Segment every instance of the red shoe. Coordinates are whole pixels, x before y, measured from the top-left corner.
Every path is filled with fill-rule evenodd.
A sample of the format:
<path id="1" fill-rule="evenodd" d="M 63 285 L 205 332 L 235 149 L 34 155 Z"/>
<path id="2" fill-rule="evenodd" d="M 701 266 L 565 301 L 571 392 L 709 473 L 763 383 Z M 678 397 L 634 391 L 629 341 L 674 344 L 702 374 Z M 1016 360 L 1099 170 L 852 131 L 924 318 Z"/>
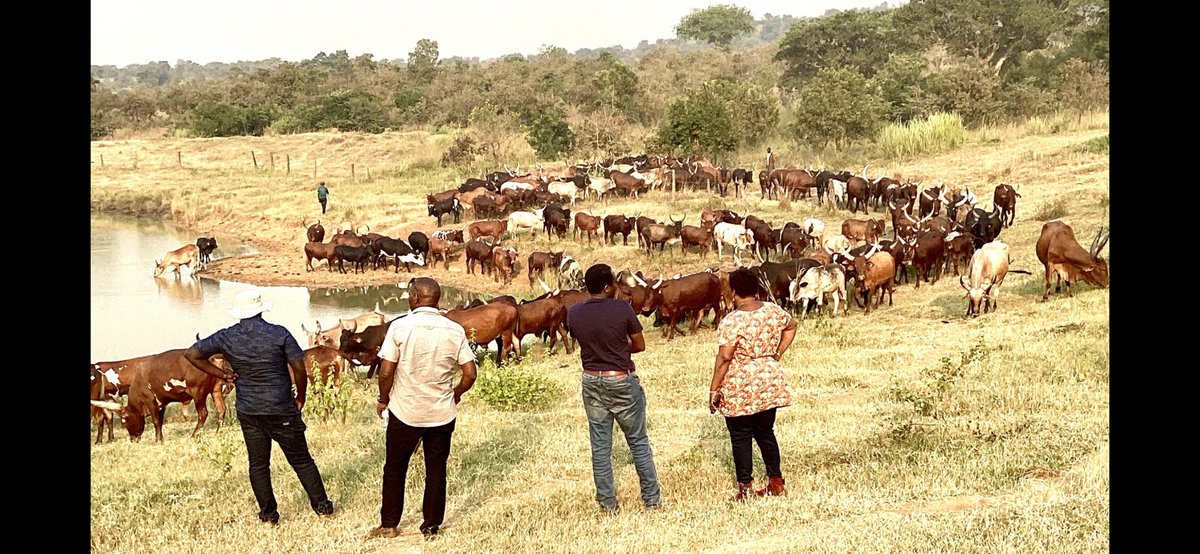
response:
<path id="1" fill-rule="evenodd" d="M 739 483 L 738 493 L 729 499 L 730 502 L 744 502 L 753 492 L 753 481 L 743 483 Z"/>
<path id="2" fill-rule="evenodd" d="M 782 477 L 770 477 L 768 485 L 765 489 L 762 489 L 755 492 L 756 496 L 786 496 L 785 481 Z"/>

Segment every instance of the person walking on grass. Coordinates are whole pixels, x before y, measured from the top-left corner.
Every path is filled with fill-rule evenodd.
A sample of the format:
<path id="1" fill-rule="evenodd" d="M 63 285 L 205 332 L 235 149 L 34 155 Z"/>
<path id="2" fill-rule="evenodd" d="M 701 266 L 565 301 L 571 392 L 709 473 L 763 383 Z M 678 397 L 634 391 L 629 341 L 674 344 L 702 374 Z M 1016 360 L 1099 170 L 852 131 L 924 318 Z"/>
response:
<path id="1" fill-rule="evenodd" d="M 272 440 L 277 443 L 302 484 L 314 512 L 322 517 L 334 515 L 334 504 L 329 499 L 317 466 L 309 451 L 305 436 L 306 425 L 300 415 L 306 399 L 307 378 L 303 363 L 304 353 L 293 336 L 285 327 L 265 321 L 261 314 L 271 309 L 271 303 L 263 301 L 259 290 L 249 289 L 238 293 L 229 314 L 241 321 L 193 344 L 183 355 L 196 367 L 229 383 L 236 381 L 236 410 L 248 454 L 250 484 L 259 507 L 259 520 L 277 525 L 280 517 L 272 486 L 270 464 Z M 208 360 L 214 354 L 223 354 L 233 369 L 229 374 Z"/>
<path id="2" fill-rule="evenodd" d="M 750 494 L 775 496 L 787 494 L 781 470 L 781 457 L 774 429 L 777 408 L 792 404 L 787 384 L 779 359 L 791 344 L 796 334 L 797 324 L 794 318 L 776 304 L 761 302 L 755 298 L 759 286 L 756 274 L 744 267 L 731 273 L 729 279 L 734 298 L 734 309 L 721 320 L 717 330 L 718 351 L 715 362 L 708 403 L 710 413 L 721 412 L 729 430 L 738 489 L 731 501 L 744 501 Z M 758 443 L 770 483 L 765 489 L 753 490 L 752 441 Z"/>
<path id="3" fill-rule="evenodd" d="M 321 206 L 322 214 L 326 213 L 327 200 L 329 192 L 324 181 L 323 181 L 318 184 L 317 190 L 317 198 Z"/>
<path id="4" fill-rule="evenodd" d="M 660 488 L 647 431 L 645 394 L 630 354 L 646 350 L 642 327 L 629 302 L 615 299 L 616 288 L 611 268 L 605 264 L 595 264 L 586 271 L 584 279 L 590 298 L 571 307 L 567 315 L 567 327 L 579 343 L 582 368 L 582 398 L 588 425 L 596 499 L 603 511 L 614 512 L 619 509 L 612 469 L 612 441 L 614 420 L 621 427 L 632 455 L 640 483 L 642 501 L 647 509 L 658 509 L 660 505 Z"/>
<path id="5" fill-rule="evenodd" d="M 425 465 L 425 483 L 420 531 L 428 539 L 438 534 L 445 515 L 447 480 L 447 464 L 457 417 L 456 408 L 463 394 L 473 387 L 477 371 L 475 358 L 463 327 L 438 311 L 441 292 L 439 284 L 431 278 L 421 277 L 411 280 L 408 288 L 410 313 L 395 320 L 390 324 L 380 350 L 378 415 L 387 414 L 386 451 L 383 472 L 381 517 L 380 525 L 369 533 L 369 537 L 396 537 L 404 506 L 405 486 L 410 459 L 420 442 L 423 446 Z M 457 387 L 453 383 L 455 368 L 462 368 L 462 377 Z"/>

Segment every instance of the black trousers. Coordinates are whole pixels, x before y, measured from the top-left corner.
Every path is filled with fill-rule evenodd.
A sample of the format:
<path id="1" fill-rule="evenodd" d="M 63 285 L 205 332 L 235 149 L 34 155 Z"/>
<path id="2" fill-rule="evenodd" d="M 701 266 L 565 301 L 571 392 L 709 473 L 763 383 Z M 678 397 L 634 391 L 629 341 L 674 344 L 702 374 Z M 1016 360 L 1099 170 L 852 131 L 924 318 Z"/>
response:
<path id="1" fill-rule="evenodd" d="M 309 451 L 305 436 L 306 427 L 298 411 L 290 415 L 249 415 L 238 412 L 237 416 L 240 423 L 248 454 L 250 483 L 260 509 L 259 515 L 261 519 L 278 519 L 278 508 L 272 487 L 270 467 L 271 446 L 272 440 L 278 443 L 288 462 L 294 470 L 309 498 L 311 507 L 319 514 L 332 509 L 317 466 Z"/>
<path id="2" fill-rule="evenodd" d="M 413 427 L 402 422 L 388 410 L 389 422 L 386 434 L 386 457 L 383 474 L 381 520 L 381 527 L 396 528 L 402 518 L 407 473 L 411 456 L 415 451 L 419 440 L 423 443 L 425 463 L 425 485 L 422 510 L 424 520 L 419 528 L 423 531 L 439 527 L 444 520 L 446 500 L 447 478 L 446 468 L 451 446 L 451 439 L 456 420 L 437 427 Z"/>
<path id="3" fill-rule="evenodd" d="M 776 416 L 776 408 L 772 408 L 752 415 L 724 418 L 730 434 L 736 477 L 739 483 L 750 483 L 753 477 L 752 444 L 756 441 L 760 449 L 768 477 L 782 477 L 780 466 L 780 452 L 773 428 Z"/>
<path id="4" fill-rule="evenodd" d="M 319 199 L 319 203 L 321 204 L 322 210 L 322 214 L 325 214 L 327 201 L 326 199 Z"/>

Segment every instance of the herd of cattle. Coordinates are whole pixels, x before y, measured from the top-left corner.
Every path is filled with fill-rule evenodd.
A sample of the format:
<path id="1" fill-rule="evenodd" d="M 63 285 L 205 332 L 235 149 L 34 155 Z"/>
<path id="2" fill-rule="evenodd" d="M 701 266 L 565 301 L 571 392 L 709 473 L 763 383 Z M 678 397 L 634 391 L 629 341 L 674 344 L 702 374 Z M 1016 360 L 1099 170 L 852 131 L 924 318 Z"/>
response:
<path id="1" fill-rule="evenodd" d="M 909 282 L 934 284 L 943 273 L 953 271 L 965 293 L 967 317 L 997 310 L 1001 286 L 1008 272 L 1030 273 L 1010 266 L 1009 246 L 996 238 L 1014 222 L 1017 190 L 1004 183 L 994 189 L 992 211 L 977 207 L 974 193 L 941 186 L 918 190 L 919 183 L 904 183 L 884 177 L 872 180 L 850 174 L 786 169 L 758 175 L 763 194 L 803 197 L 811 188 L 818 199 L 852 210 L 885 209 L 893 228 L 886 240 L 887 219 L 847 219 L 835 228 L 814 217 L 777 226 L 753 215 L 742 216 L 727 209 L 702 211 L 698 226 L 684 225 L 685 216 L 663 223 L 644 216 L 573 214 L 567 204 L 576 198 L 563 182 L 578 190 L 595 190 L 599 198 L 616 189 L 635 195 L 662 184 L 664 174 L 678 186 L 711 186 L 723 194 L 731 182 L 737 195 L 753 179 L 747 170 L 710 172 L 695 160 L 630 158 L 602 164 L 606 177 L 589 177 L 585 165 L 555 176 L 539 165 L 537 178 L 525 179 L 515 171 L 499 172 L 469 182 L 441 198 L 429 197 L 429 214 L 437 219 L 471 206 L 479 216 L 507 204 L 537 210 L 512 212 L 506 219 L 474 221 L 461 230 L 413 231 L 405 240 L 343 225 L 327 242 L 320 222 L 306 226 L 305 263 L 311 272 L 314 258 L 345 272 L 345 261 L 357 272 L 394 263 L 394 271 L 441 260 L 448 269 L 450 256 L 461 248 L 469 275 L 477 268 L 507 285 L 516 273 L 517 249 L 501 242 L 527 229 L 563 239 L 574 221 L 573 239 L 591 242 L 601 228 L 606 245 L 635 234 L 636 245 L 649 253 L 677 243 L 685 254 L 695 247 L 702 258 L 715 246 L 719 263 L 727 245 L 735 265 L 741 266 L 743 251 L 755 258 L 761 299 L 773 301 L 804 318 L 814 306 L 821 315 L 828 296 L 833 314 L 849 312 L 849 294 L 866 313 L 880 306 L 886 293 L 890 306 L 896 285 Z M 564 252 L 533 252 L 525 265 L 530 286 L 537 282 L 545 293 L 527 301 L 505 295 L 444 310 L 445 315 L 464 327 L 477 347 L 495 343 L 497 363 L 521 356 L 521 340 L 529 335 L 548 340 L 551 354 L 559 341 L 569 353 L 575 348 L 565 321 L 569 307 L 587 298 L 579 262 Z M 106 423 L 110 441 L 115 414 L 119 414 L 132 439 L 141 436 L 150 413 L 159 439 L 166 404 L 196 400 L 199 431 L 207 416 L 206 398 L 213 395 L 220 418 L 225 415 L 224 391 L 219 381 L 191 365 L 178 349 L 128 360 L 92 364 L 92 405 L 99 443 Z M 712 268 L 692 274 L 648 278 L 640 271 L 622 270 L 617 277 L 617 298 L 629 302 L 637 314 L 654 319 L 671 341 L 686 319 L 694 332 L 710 314 L 713 328 L 733 306 L 727 270 Z M 366 367 L 369 379 L 379 366 L 378 353 L 390 320 L 378 310 L 328 326 L 302 324 L 308 339 L 305 368 L 320 367 L 320 379 L 338 378 L 351 364 Z M 1107 287 L 1109 268 L 1100 254 L 1109 237 L 1102 229 L 1085 251 L 1066 222 L 1055 220 L 1044 224 L 1034 250 L 1045 269 L 1044 301 L 1056 276 L 1055 292 L 1081 279 L 1096 286 Z M 204 238 L 169 254 L 156 266 L 155 277 L 174 267 L 206 262 L 216 240 Z M 557 289 L 545 284 L 547 271 L 559 277 Z M 130 399 L 124 408 L 116 399 L 124 394 Z"/>

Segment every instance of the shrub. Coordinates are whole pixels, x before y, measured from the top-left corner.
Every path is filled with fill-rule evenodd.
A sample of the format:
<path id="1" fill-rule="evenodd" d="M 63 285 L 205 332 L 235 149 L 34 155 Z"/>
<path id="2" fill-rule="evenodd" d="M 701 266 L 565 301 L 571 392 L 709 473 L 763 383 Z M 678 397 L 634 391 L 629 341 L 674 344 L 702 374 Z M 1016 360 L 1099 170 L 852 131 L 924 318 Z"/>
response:
<path id="1" fill-rule="evenodd" d="M 460 165 L 470 164 L 475 158 L 478 151 L 471 136 L 463 134 L 455 138 L 453 142 L 442 155 L 441 166 Z"/>
<path id="2" fill-rule="evenodd" d="M 903 124 L 890 124 L 881 131 L 878 141 L 879 145 L 888 155 L 899 158 L 904 158 L 918 155 L 945 152 L 961 146 L 965 142 L 966 132 L 961 116 L 951 113 L 936 113 L 923 120 L 913 120 Z"/>
<path id="3" fill-rule="evenodd" d="M 1096 154 L 1103 154 L 1109 152 L 1109 135 L 1105 133 L 1105 135 L 1086 141 L 1076 148 L 1076 152 L 1080 152 Z"/>
<path id="4" fill-rule="evenodd" d="M 492 407 L 508 411 L 544 408 L 562 395 L 563 391 L 558 384 L 543 376 L 518 366 L 508 366 L 504 368 L 497 368 L 490 357 L 485 353 L 486 358 L 479 366 L 477 380 L 471 392 Z"/>
<path id="5" fill-rule="evenodd" d="M 1048 221 L 1065 217 L 1068 213 L 1065 200 L 1059 197 L 1042 204 L 1034 215 L 1035 219 L 1041 221 Z"/>
<path id="6" fill-rule="evenodd" d="M 883 123 L 883 117 L 888 107 L 887 103 L 868 86 L 868 80 L 854 68 L 823 68 L 801 89 L 799 104 L 796 110 L 792 131 L 796 137 L 805 140 L 810 144 L 820 147 L 831 141 L 842 147 L 848 146 L 852 141 L 875 136 Z"/>

